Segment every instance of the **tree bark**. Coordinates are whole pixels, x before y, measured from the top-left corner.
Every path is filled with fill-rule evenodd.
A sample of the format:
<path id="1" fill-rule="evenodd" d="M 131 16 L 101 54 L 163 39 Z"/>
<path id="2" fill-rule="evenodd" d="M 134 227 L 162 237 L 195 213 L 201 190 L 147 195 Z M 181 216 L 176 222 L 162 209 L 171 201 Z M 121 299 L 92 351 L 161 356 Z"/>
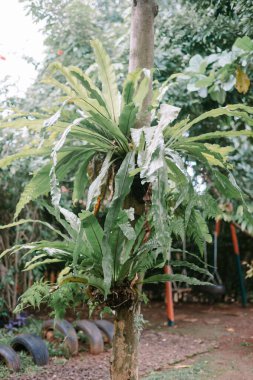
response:
<path id="1" fill-rule="evenodd" d="M 123 305 L 117 309 L 114 324 L 113 352 L 111 362 L 111 380 L 138 380 L 138 353 L 140 330 L 138 324 L 138 319 L 140 315 L 140 308 L 138 303 L 136 303 L 131 305 L 131 307 L 127 307 Z"/>
<path id="2" fill-rule="evenodd" d="M 154 61 L 154 19 L 158 12 L 158 8 L 155 0 L 133 0 L 132 7 L 131 27 L 130 42 L 130 51 L 129 68 L 129 72 L 133 71 L 137 68 L 143 68 L 152 69 Z"/>
<path id="3" fill-rule="evenodd" d="M 152 70 L 154 64 L 154 20 L 158 12 L 158 7 L 155 0 L 133 0 L 132 7 L 131 27 L 130 42 L 129 72 L 131 72 L 138 68 Z M 136 127 L 139 128 L 150 124 L 150 115 L 148 112 L 148 108 L 152 100 L 152 71 L 150 73 L 150 85 L 149 92 L 143 103 L 141 114 L 139 121 Z"/>
<path id="4" fill-rule="evenodd" d="M 138 122 L 136 128 L 150 125 L 150 117 L 148 108 L 152 100 L 152 71 L 154 60 L 154 20 L 158 12 L 158 8 L 155 0 L 133 0 L 132 5 L 131 31 L 130 38 L 130 46 L 129 73 L 138 68 L 144 69 L 145 68 L 150 70 L 150 85 L 149 92 L 143 103 Z M 113 353 L 111 360 L 111 380 L 138 380 L 138 357 L 140 330 L 141 330 L 140 321 L 140 303 L 136 300 L 130 303 L 127 302 L 116 308 L 116 313 L 114 325 Z"/>

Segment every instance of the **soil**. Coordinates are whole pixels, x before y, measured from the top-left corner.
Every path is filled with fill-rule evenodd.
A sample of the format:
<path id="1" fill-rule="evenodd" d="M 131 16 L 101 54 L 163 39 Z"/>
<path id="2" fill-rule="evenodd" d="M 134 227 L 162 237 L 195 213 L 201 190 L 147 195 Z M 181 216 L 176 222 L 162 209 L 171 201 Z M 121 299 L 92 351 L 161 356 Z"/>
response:
<path id="1" fill-rule="evenodd" d="M 140 378 L 150 380 L 187 380 L 210 380 L 214 379 L 223 380 L 253 380 L 253 307 L 242 308 L 239 304 L 227 304 L 205 305 L 193 304 L 176 305 L 175 312 L 176 323 L 174 327 L 168 327 L 166 321 L 165 306 L 161 303 L 152 303 L 142 308 L 145 321 L 147 321 L 141 338 L 140 357 Z M 105 352 L 96 356 L 91 355 L 87 352 L 82 352 L 77 356 L 67 360 L 63 358 L 51 358 L 49 365 L 40 369 L 35 373 L 23 375 L 12 375 L 8 378 L 12 380 L 109 380 L 109 363 L 111 351 L 109 346 Z"/>

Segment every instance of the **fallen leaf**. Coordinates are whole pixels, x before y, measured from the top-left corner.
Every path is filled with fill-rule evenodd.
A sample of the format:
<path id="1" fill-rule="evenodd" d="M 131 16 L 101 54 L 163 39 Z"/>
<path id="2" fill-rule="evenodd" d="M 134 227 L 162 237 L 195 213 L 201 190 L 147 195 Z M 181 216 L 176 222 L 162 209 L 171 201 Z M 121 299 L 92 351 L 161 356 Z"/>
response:
<path id="1" fill-rule="evenodd" d="M 246 94 L 248 91 L 250 86 L 250 82 L 249 78 L 245 72 L 243 72 L 239 67 L 236 71 L 236 84 L 235 86 L 238 92 L 241 93 Z"/>
<path id="2" fill-rule="evenodd" d="M 173 369 L 179 369 L 186 368 L 190 368 L 193 366 L 191 365 L 181 365 L 180 364 L 172 366 Z"/>
<path id="3" fill-rule="evenodd" d="M 186 318 L 184 319 L 183 320 L 183 321 L 188 322 L 192 322 L 193 323 L 198 321 L 198 319 L 196 318 Z"/>

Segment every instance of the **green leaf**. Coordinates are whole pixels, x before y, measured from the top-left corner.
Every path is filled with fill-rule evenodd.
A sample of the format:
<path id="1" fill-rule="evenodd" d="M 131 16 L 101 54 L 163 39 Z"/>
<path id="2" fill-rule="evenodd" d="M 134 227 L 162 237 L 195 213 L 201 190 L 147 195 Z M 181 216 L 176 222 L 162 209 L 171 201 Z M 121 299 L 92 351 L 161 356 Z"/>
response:
<path id="1" fill-rule="evenodd" d="M 184 121 L 181 126 L 179 123 L 172 128 L 168 129 L 170 137 L 170 140 L 165 144 L 168 146 L 172 144 L 176 140 L 180 137 L 186 132 L 194 125 L 199 123 L 204 120 L 210 117 L 215 118 L 219 117 L 224 115 L 234 117 L 238 117 L 246 121 L 250 125 L 252 125 L 252 119 L 248 115 L 253 113 L 253 107 L 246 106 L 242 104 L 235 104 L 233 105 L 227 105 L 226 107 L 222 107 L 211 110 L 204 113 L 199 116 L 191 121 L 186 123 L 186 125 Z M 166 138 L 167 136 L 166 132 L 165 134 Z M 210 137 L 211 139 L 211 134 Z"/>
<path id="2" fill-rule="evenodd" d="M 164 130 L 164 138 L 166 139 L 177 134 L 178 133 L 180 134 L 183 128 L 189 121 L 189 116 L 188 118 L 181 120 L 181 121 L 174 124 L 173 127 L 169 126 Z"/>
<path id="3" fill-rule="evenodd" d="M 142 108 L 143 102 L 147 95 L 148 95 L 151 78 L 149 70 L 145 71 L 143 69 L 143 72 L 144 76 L 139 85 L 137 88 L 137 89 L 133 98 L 133 101 L 136 106 L 140 111 Z"/>
<path id="4" fill-rule="evenodd" d="M 205 76 L 204 74 L 203 78 L 201 75 L 201 79 L 197 80 L 194 84 L 197 88 L 205 88 L 211 86 L 214 80 L 215 79 L 213 75 Z"/>
<path id="5" fill-rule="evenodd" d="M 169 281 L 172 282 L 177 281 L 185 283 L 191 285 L 210 285 L 210 283 L 208 282 L 201 281 L 195 278 L 186 276 L 187 275 L 175 274 L 159 274 L 161 275 L 156 275 L 146 278 L 141 282 L 144 283 L 150 283 L 165 282 Z"/>
<path id="6" fill-rule="evenodd" d="M 180 237 L 183 243 L 185 240 L 185 225 L 183 217 L 174 215 L 170 224 L 171 231 L 176 237 Z"/>
<path id="7" fill-rule="evenodd" d="M 88 121 L 91 119 L 86 119 L 84 123 L 83 121 L 80 126 L 74 126 L 69 133 L 69 137 L 76 140 L 86 142 L 90 144 L 94 148 L 98 151 L 105 153 L 109 152 L 108 151 L 116 148 L 114 144 L 113 144 L 111 132 L 108 131 L 108 129 L 96 130 L 96 125 L 94 121 L 95 120 L 91 120 L 92 124 Z"/>
<path id="8" fill-rule="evenodd" d="M 224 104 L 226 99 L 226 95 L 227 95 L 225 90 L 221 88 L 220 87 L 217 91 L 213 90 L 212 91 L 210 90 L 209 92 L 211 99 L 217 102 L 222 105 Z"/>
<path id="9" fill-rule="evenodd" d="M 104 129 L 105 133 L 109 133 L 111 137 L 111 139 L 115 140 L 119 145 L 125 152 L 129 151 L 127 138 L 125 137 L 119 128 L 113 121 L 102 116 L 98 113 L 91 111 L 90 114 L 96 124 L 97 125 Z"/>
<path id="10" fill-rule="evenodd" d="M 118 91 L 115 73 L 110 58 L 104 49 L 100 41 L 98 40 L 91 41 L 91 45 L 93 48 L 98 66 L 99 73 L 102 84 L 103 94 L 111 114 L 112 119 L 116 123 L 118 122 L 119 112 L 119 102 Z"/>
<path id="11" fill-rule="evenodd" d="M 76 268 L 79 260 L 78 260 L 81 253 L 82 253 L 82 249 L 84 244 L 83 234 L 84 236 L 83 229 L 79 227 L 79 229 L 76 240 L 75 241 L 75 246 L 73 252 L 73 267 Z"/>
<path id="12" fill-rule="evenodd" d="M 31 264 L 40 259 L 46 257 L 48 257 L 48 253 L 43 253 L 35 256 L 29 261 L 25 263 L 25 267 L 27 267 Z"/>
<path id="13" fill-rule="evenodd" d="M 33 307 L 39 307 L 42 302 L 48 299 L 50 292 L 51 288 L 49 283 L 45 282 L 44 282 L 42 278 L 41 280 L 37 281 L 22 294 L 19 304 L 15 309 L 14 312 L 15 313 L 21 312 L 25 308 L 31 305 Z"/>
<path id="14" fill-rule="evenodd" d="M 227 159 L 226 155 L 228 151 L 226 147 L 222 147 L 217 144 L 215 145 L 192 142 L 189 143 L 187 138 L 179 140 L 181 141 L 185 140 L 185 142 L 180 142 L 174 145 L 174 148 L 185 151 L 185 152 L 193 157 L 199 161 L 203 163 L 209 164 L 211 166 L 219 166 L 223 168 L 228 165 L 226 164 Z"/>
<path id="15" fill-rule="evenodd" d="M 104 107 L 100 105 L 96 98 L 92 98 L 90 94 L 83 86 L 78 80 L 71 72 L 71 71 L 57 62 L 52 65 L 55 71 L 59 70 L 69 82 L 73 89 L 73 90 L 54 79 L 47 80 L 51 85 L 56 86 L 60 88 L 70 97 L 65 100 L 73 103 L 80 108 L 87 114 L 92 117 L 94 122 L 103 127 L 105 132 L 107 131 L 111 134 L 111 138 L 117 140 L 124 150 L 128 150 L 127 145 L 127 140 L 118 127 L 118 115 L 116 122 L 108 116 L 108 111 Z M 110 69 L 107 68 L 109 71 L 105 73 L 109 75 Z M 108 80 L 113 80 L 110 76 Z M 118 100 L 118 93 L 116 98 Z M 106 107 L 109 108 L 110 104 Z"/>
<path id="16" fill-rule="evenodd" d="M 1 129 L 6 129 L 4 128 L 11 129 L 18 129 L 26 127 L 30 130 L 38 131 L 39 132 L 44 126 L 44 119 L 37 119 L 33 120 L 25 118 L 21 118 L 11 121 L 1 121 L 0 128 Z"/>
<path id="17" fill-rule="evenodd" d="M 23 158 L 32 157 L 48 156 L 50 154 L 51 148 L 47 147 L 45 148 L 23 148 L 22 151 L 19 152 L 13 155 L 7 156 L 1 159 L 0 160 L 0 168 L 2 169 L 8 166 L 13 162 Z"/>
<path id="18" fill-rule="evenodd" d="M 40 196 L 49 193 L 50 189 L 50 173 L 52 166 L 52 162 L 44 166 L 37 172 L 34 175 L 30 181 L 25 187 L 21 195 L 18 203 L 16 207 L 14 218 L 17 218 L 23 208 L 31 201 L 36 199 Z M 58 163 L 56 167 L 56 173 L 58 180 L 63 180 L 65 177 L 77 164 L 85 155 L 81 151 L 74 153 L 74 149 L 70 154 L 69 151 L 65 152 L 59 154 Z"/>
<path id="19" fill-rule="evenodd" d="M 242 193 L 237 186 L 235 186 L 233 182 L 232 184 L 230 180 L 228 177 L 216 170 L 216 171 L 213 172 L 213 178 L 218 191 L 227 198 L 242 200 Z"/>
<path id="20" fill-rule="evenodd" d="M 77 171 L 75 174 L 73 189 L 72 200 L 75 205 L 79 200 L 81 200 L 82 199 L 84 195 L 84 191 L 86 188 L 89 181 L 87 174 L 87 170 L 90 160 L 94 154 L 93 152 L 89 154 L 88 154 L 86 158 L 81 162 Z"/>
<path id="21" fill-rule="evenodd" d="M 104 281 L 102 278 L 98 278 L 93 276 L 89 276 L 88 279 L 88 281 L 89 285 L 98 289 L 103 293 L 101 294 L 105 294 L 105 290 Z"/>
<path id="22" fill-rule="evenodd" d="M 211 243 L 212 241 L 212 237 L 209 232 L 208 227 L 206 222 L 199 211 L 194 209 L 192 209 L 190 216 L 188 225 L 187 230 L 187 235 L 193 238 L 194 241 L 197 245 L 201 253 L 203 253 L 205 242 Z"/>
<path id="23" fill-rule="evenodd" d="M 88 92 L 90 97 L 97 100 L 100 105 L 105 108 L 106 111 L 108 112 L 106 103 L 101 92 L 97 86 L 93 83 L 90 77 L 79 68 L 78 67 L 70 66 L 69 69 L 71 73 L 72 74 L 79 80 L 86 89 Z M 109 117 L 109 112 L 108 115 Z"/>
<path id="24" fill-rule="evenodd" d="M 199 267 L 199 266 L 195 264 L 188 261 L 175 260 L 171 260 L 173 261 L 170 261 L 170 266 L 173 268 L 178 267 L 182 268 L 186 268 L 194 271 L 205 275 L 209 277 L 211 279 L 213 276 L 207 269 Z"/>
<path id="25" fill-rule="evenodd" d="M 2 230 L 8 228 L 14 227 L 25 224 L 30 223 L 38 223 L 43 225 L 50 229 L 60 236 L 65 239 L 67 238 L 67 236 L 57 229 L 52 226 L 53 225 L 46 222 L 40 220 L 26 219 L 20 219 L 19 221 L 13 222 L 9 224 L 6 225 L 0 226 L 0 230 Z"/>
<path id="26" fill-rule="evenodd" d="M 121 265 L 118 277 L 119 281 L 124 281 L 124 279 L 128 277 L 128 274 L 131 267 L 133 263 L 133 259 L 132 255 L 130 258 L 130 254 L 137 255 L 139 247 L 143 242 L 143 240 L 145 233 L 144 225 L 145 221 L 145 216 L 140 216 L 135 225 L 134 230 L 136 236 L 136 240 L 128 240 L 125 245 L 124 248 L 123 252 L 121 254 L 121 261 L 123 264 Z"/>
<path id="27" fill-rule="evenodd" d="M 238 48 L 245 51 L 250 52 L 252 52 L 253 48 L 253 41 L 247 36 L 243 36 L 245 37 L 240 38 L 242 37 L 237 38 L 234 44 L 232 49 L 234 50 L 234 48 Z"/>
<path id="28" fill-rule="evenodd" d="M 157 170 L 157 175 L 156 179 L 152 183 L 152 200 L 151 211 L 156 234 L 156 238 L 162 248 L 162 251 L 164 260 L 167 260 L 170 250 L 171 240 L 171 236 L 169 228 L 169 221 L 167 207 L 166 202 L 167 184 L 168 180 L 166 168 L 162 167 Z"/>
<path id="29" fill-rule="evenodd" d="M 42 261 L 34 263 L 26 267 L 23 271 L 27 271 L 32 270 L 40 266 L 46 265 L 47 264 L 51 264 L 64 261 L 65 260 L 59 259 L 48 259 L 50 258 L 46 259 Z"/>
<path id="30" fill-rule="evenodd" d="M 138 83 L 141 77 L 142 71 L 141 69 L 136 69 L 136 70 L 130 73 L 129 72 L 125 81 L 124 80 L 122 97 L 123 103 L 123 108 L 130 103 L 134 102 L 133 101 L 133 99 Z"/>
<path id="31" fill-rule="evenodd" d="M 155 251 L 149 251 L 147 250 L 143 251 L 133 263 L 129 275 L 129 279 L 132 280 L 136 275 L 136 273 L 141 274 L 145 274 L 146 270 L 152 269 L 163 266 L 163 261 L 161 264 L 161 260 L 158 264 L 157 260 L 157 256 L 160 252 L 158 247 Z"/>
<path id="32" fill-rule="evenodd" d="M 183 187 L 188 185 L 189 180 L 187 172 L 184 171 L 184 169 L 178 167 L 176 163 L 171 159 L 168 157 L 166 157 L 166 162 L 168 170 L 168 175 L 169 179 L 173 180 L 179 187 Z"/>
<path id="33" fill-rule="evenodd" d="M 53 216 L 54 216 L 57 221 L 69 234 L 73 240 L 75 240 L 77 236 L 77 234 L 76 230 L 72 228 L 68 222 L 60 216 L 59 210 L 53 207 L 42 201 L 43 202 L 41 202 L 44 208 Z"/>
<path id="34" fill-rule="evenodd" d="M 78 73 L 78 68 L 77 70 L 72 66 L 68 68 L 64 66 L 59 62 L 55 62 L 50 65 L 51 72 L 59 71 L 65 78 L 71 86 L 72 90 L 68 87 L 59 82 L 54 79 L 52 84 L 62 89 L 67 95 L 71 96 L 71 101 L 77 102 L 76 104 L 82 100 L 86 103 L 87 112 L 89 112 L 89 109 L 94 109 L 106 117 L 108 117 L 108 112 L 103 101 L 101 106 L 102 97 L 98 97 L 99 91 L 89 78 L 83 74 L 83 76 Z M 87 92 L 87 86 L 83 86 L 84 76 L 87 83 L 85 84 L 89 86 Z M 83 77 L 83 81 L 79 80 Z M 94 95 L 96 91 L 97 96 Z M 75 97 L 77 94 L 78 98 Z"/>
<path id="35" fill-rule="evenodd" d="M 115 177 L 115 189 L 113 198 L 109 206 L 104 226 L 103 251 L 103 263 L 102 261 L 104 275 L 105 285 L 108 292 L 111 284 L 112 276 L 116 277 L 115 276 L 117 271 L 116 264 L 116 257 L 112 257 L 111 249 L 109 245 L 109 241 L 112 229 L 113 229 L 115 221 L 116 220 L 123 205 L 125 198 L 130 191 L 133 180 L 133 177 L 129 177 L 129 171 L 133 170 L 135 166 L 135 152 L 129 152 L 126 156 L 119 169 Z"/>
<path id="36" fill-rule="evenodd" d="M 27 244 L 23 244 L 20 248 L 21 249 L 27 250 L 27 251 L 23 256 L 24 258 L 30 255 L 35 252 L 34 260 L 37 260 L 38 254 L 39 253 L 41 252 L 48 257 L 52 255 L 55 259 L 56 258 L 67 260 L 71 260 L 75 242 L 71 240 L 69 240 L 68 238 L 62 241 L 56 241 L 58 240 L 50 241 L 44 240 Z"/>
<path id="37" fill-rule="evenodd" d="M 79 214 L 80 219 L 82 223 L 82 227 L 84 230 L 86 237 L 86 238 L 90 245 L 93 251 L 96 256 L 101 258 L 102 256 L 102 248 L 103 230 L 98 222 L 96 218 L 91 212 L 87 211 L 81 211 L 83 212 Z"/>
<path id="38" fill-rule="evenodd" d="M 135 124 L 137 113 L 138 113 L 138 109 L 135 105 L 134 103 L 128 103 L 128 104 L 124 106 L 120 115 L 119 122 L 119 127 L 122 132 L 125 136 L 129 136 L 130 130 L 132 127 L 133 129 Z"/>
<path id="39" fill-rule="evenodd" d="M 247 136 L 252 137 L 253 135 L 253 131 L 249 130 L 240 130 L 238 131 L 219 131 L 211 132 L 192 137 L 187 137 L 187 141 L 189 142 L 193 142 L 206 140 L 222 138 L 231 138 L 243 136 Z"/>
<path id="40" fill-rule="evenodd" d="M 88 282 L 88 278 L 85 276 L 76 276 L 71 275 L 67 276 L 64 276 L 62 280 L 60 282 L 59 280 L 59 285 L 61 286 L 68 283 L 72 283 L 87 284 Z"/>

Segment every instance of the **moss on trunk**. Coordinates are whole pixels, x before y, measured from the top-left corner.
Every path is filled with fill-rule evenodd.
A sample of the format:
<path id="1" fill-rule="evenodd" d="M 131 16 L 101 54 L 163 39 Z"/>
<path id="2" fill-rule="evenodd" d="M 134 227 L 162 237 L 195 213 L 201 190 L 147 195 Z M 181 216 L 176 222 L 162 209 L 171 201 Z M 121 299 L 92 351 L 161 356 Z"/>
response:
<path id="1" fill-rule="evenodd" d="M 141 330 L 139 320 L 140 322 L 140 308 L 139 303 L 133 303 L 128 307 L 123 305 L 117 308 L 114 324 L 114 332 L 113 349 L 111 361 L 111 380 L 138 380 L 138 353 L 140 333 Z"/>

